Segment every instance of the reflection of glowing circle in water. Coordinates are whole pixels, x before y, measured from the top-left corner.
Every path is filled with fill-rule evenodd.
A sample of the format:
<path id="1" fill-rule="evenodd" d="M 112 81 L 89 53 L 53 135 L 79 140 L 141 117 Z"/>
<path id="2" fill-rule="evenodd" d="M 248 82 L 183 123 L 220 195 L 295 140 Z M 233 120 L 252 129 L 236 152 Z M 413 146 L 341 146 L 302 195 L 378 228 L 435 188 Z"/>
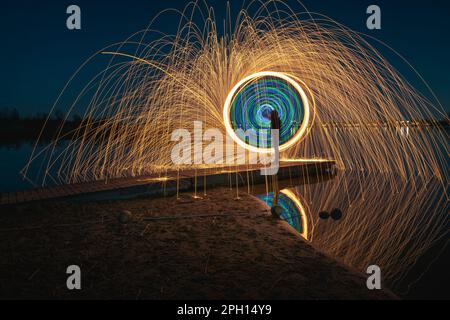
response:
<path id="1" fill-rule="evenodd" d="M 278 204 L 276 204 L 282 208 L 281 218 L 290 224 L 294 228 L 299 232 L 304 239 L 308 240 L 309 236 L 308 229 L 308 222 L 305 209 L 296 195 L 289 190 L 285 189 L 285 190 L 280 191 L 278 198 Z M 268 194 L 259 195 L 256 197 L 263 201 L 270 207 L 272 207 L 274 199 L 274 193 L 272 192 Z"/>
<path id="2" fill-rule="evenodd" d="M 280 151 L 284 151 L 292 146 L 304 136 L 309 122 L 310 114 L 308 98 L 300 84 L 291 77 L 283 73 L 275 72 L 261 72 L 252 75 L 242 80 L 232 89 L 227 98 L 224 107 L 224 121 L 228 134 L 241 146 L 254 152 L 268 153 L 272 151 L 270 134 L 271 124 L 270 115 L 275 109 L 280 117 L 281 127 L 279 136 Z M 267 135 L 259 137 L 259 130 L 267 130 Z M 245 132 L 250 133 L 249 137 L 245 137 Z"/>

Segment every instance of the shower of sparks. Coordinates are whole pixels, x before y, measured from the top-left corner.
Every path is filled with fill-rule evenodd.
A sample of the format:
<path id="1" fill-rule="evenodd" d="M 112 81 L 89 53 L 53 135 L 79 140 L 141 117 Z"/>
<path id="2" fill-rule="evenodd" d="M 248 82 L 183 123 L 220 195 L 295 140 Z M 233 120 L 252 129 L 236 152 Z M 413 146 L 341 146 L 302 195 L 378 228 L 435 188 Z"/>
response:
<path id="1" fill-rule="evenodd" d="M 65 145 L 60 143 L 65 137 L 60 133 L 46 149 L 36 149 L 24 171 L 26 176 L 30 164 L 39 157 L 45 163 L 39 177 L 41 184 L 50 181 L 70 183 L 127 176 L 136 176 L 166 171 L 174 168 L 170 155 L 175 142 L 170 142 L 172 132 L 176 129 L 185 128 L 192 131 L 193 121 L 203 121 L 205 130 L 216 127 L 227 133 L 223 114 L 223 107 L 230 92 L 243 78 L 265 71 L 285 73 L 302 81 L 311 93 L 311 104 L 316 106 L 308 126 L 304 139 L 281 154 L 283 158 L 312 158 L 323 157 L 335 159 L 342 170 L 393 173 L 407 179 L 412 175 L 428 176 L 435 175 L 444 181 L 447 176 L 445 158 L 449 152 L 444 133 L 429 136 L 426 128 L 420 128 L 407 138 L 399 136 L 400 121 L 435 118 L 437 108 L 411 86 L 362 36 L 323 16 L 314 17 L 304 13 L 296 14 L 288 7 L 278 2 L 269 1 L 252 17 L 243 9 L 232 31 L 219 36 L 211 11 L 203 25 L 197 25 L 183 15 L 178 33 L 174 37 L 165 36 L 149 42 L 144 41 L 153 34 L 148 28 L 120 44 L 100 51 L 109 55 L 95 55 L 92 59 L 110 59 L 107 68 L 88 83 L 68 111 L 67 118 L 76 110 L 84 110 L 83 124 L 72 134 L 71 142 Z M 446 151 L 437 154 L 434 147 L 442 143 Z M 189 7 L 193 14 L 203 13 L 199 6 Z"/>

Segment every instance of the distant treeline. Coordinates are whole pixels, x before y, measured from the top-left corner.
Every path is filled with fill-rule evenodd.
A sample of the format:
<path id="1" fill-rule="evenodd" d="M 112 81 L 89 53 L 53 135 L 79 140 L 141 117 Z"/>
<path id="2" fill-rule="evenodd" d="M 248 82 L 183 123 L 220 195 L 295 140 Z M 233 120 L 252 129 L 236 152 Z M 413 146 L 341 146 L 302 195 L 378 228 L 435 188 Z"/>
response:
<path id="1" fill-rule="evenodd" d="M 40 135 L 40 143 L 46 143 L 52 141 L 57 136 L 62 137 L 66 140 L 70 140 L 73 136 L 74 131 L 83 124 L 83 120 L 81 116 L 75 114 L 65 121 L 65 114 L 58 110 L 52 113 L 50 117 L 45 113 L 40 113 L 30 116 L 22 116 L 16 108 L 4 108 L 0 110 L 0 145 L 14 146 L 17 147 L 26 142 L 35 142 Z M 450 112 L 446 117 L 439 122 L 428 120 L 412 120 L 411 123 L 435 126 L 450 127 Z M 103 119 L 95 121 L 98 126 L 108 120 Z M 45 130 L 40 133 L 46 121 Z"/>
<path id="2" fill-rule="evenodd" d="M 61 129 L 61 135 L 67 135 L 67 139 L 71 139 L 71 133 L 82 124 L 82 119 L 79 115 L 75 115 L 65 121 L 64 120 L 64 114 L 57 110 L 48 120 L 48 114 L 44 113 L 40 113 L 30 116 L 21 116 L 17 109 L 13 108 L 4 108 L 0 110 L 0 144 L 12 146 L 16 146 L 29 141 L 36 141 L 41 133 L 41 140 L 43 143 L 51 141 Z M 44 132 L 42 129 L 44 126 L 46 120 L 47 121 Z"/>

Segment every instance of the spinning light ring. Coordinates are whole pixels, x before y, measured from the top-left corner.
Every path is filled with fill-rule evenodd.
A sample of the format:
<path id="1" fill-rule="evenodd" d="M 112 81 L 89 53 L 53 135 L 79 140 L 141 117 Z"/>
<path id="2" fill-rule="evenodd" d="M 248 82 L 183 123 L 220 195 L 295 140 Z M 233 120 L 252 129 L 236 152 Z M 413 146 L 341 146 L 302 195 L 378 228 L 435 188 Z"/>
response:
<path id="1" fill-rule="evenodd" d="M 280 138 L 280 151 L 284 151 L 297 143 L 306 133 L 311 114 L 309 100 L 301 85 L 292 77 L 280 72 L 259 72 L 243 79 L 231 90 L 224 104 L 223 116 L 227 132 L 236 143 L 248 150 L 260 153 L 268 153 L 272 152 L 270 137 L 270 115 L 273 110 L 277 110 L 281 121 Z M 257 141 L 259 130 L 267 130 L 267 136 Z M 249 141 L 245 140 L 244 132 L 253 132 Z"/>

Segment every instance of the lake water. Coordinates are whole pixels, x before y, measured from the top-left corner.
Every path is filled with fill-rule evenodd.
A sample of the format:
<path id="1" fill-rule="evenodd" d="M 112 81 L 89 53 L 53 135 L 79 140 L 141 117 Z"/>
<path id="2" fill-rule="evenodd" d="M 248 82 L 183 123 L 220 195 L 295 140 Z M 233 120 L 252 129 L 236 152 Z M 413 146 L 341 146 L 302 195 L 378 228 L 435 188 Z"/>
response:
<path id="1" fill-rule="evenodd" d="M 0 192 L 7 192 L 28 189 L 34 186 L 31 183 L 23 179 L 20 172 L 25 166 L 29 158 L 32 151 L 32 147 L 31 143 L 24 143 L 19 145 L 13 146 L 4 146 L 0 147 L 0 157 L 2 165 L 2 169 L 0 173 L 1 180 L 0 187 Z"/>
<path id="2" fill-rule="evenodd" d="M 31 179 L 25 179 L 21 173 L 29 161 L 31 155 L 34 148 L 34 143 L 30 142 L 21 142 L 14 145 L 2 146 L 0 144 L 0 157 L 2 164 L 2 168 L 0 172 L 0 192 L 11 192 L 31 189 L 35 187 L 39 187 L 39 183 L 41 183 L 44 170 L 45 169 L 41 162 L 36 161 L 28 168 L 27 176 Z M 35 154 L 37 154 L 46 147 L 44 145 L 38 145 Z M 67 142 L 59 144 L 59 148 L 64 148 Z"/>

